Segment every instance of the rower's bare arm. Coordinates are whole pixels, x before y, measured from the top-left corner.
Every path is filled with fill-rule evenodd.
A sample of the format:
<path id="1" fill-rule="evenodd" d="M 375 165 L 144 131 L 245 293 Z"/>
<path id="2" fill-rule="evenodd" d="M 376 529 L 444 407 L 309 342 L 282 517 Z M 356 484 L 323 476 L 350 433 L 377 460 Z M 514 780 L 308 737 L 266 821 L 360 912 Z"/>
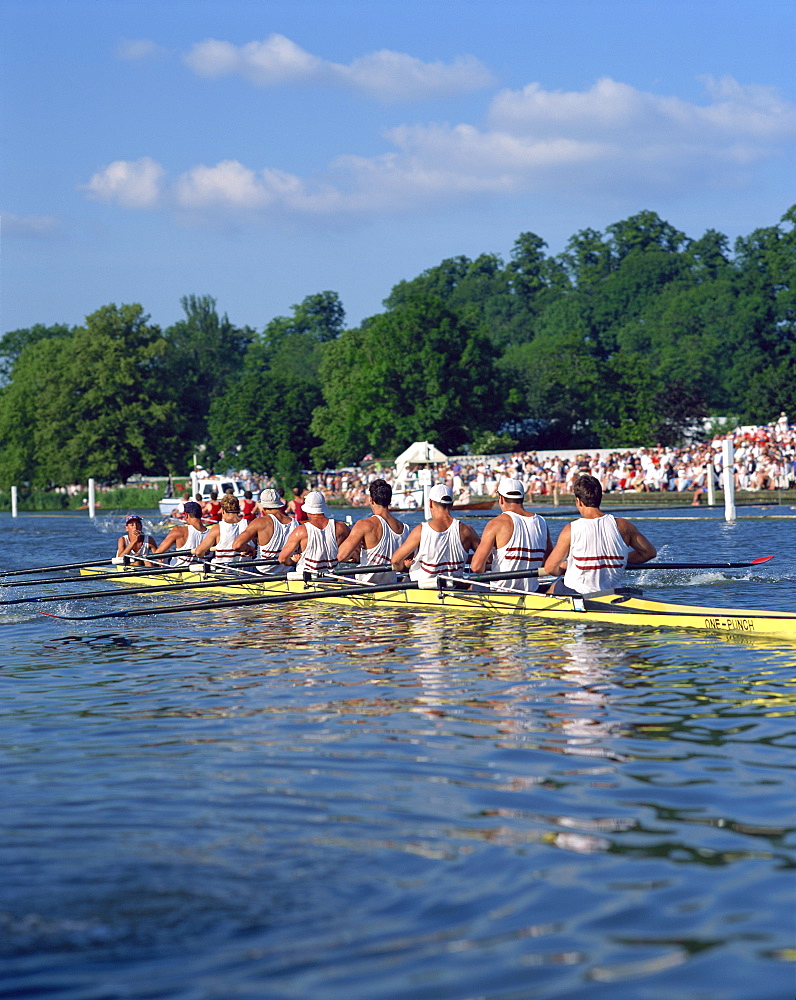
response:
<path id="1" fill-rule="evenodd" d="M 354 562 L 358 560 L 360 550 L 367 528 L 367 518 L 359 521 L 354 525 L 345 541 L 339 546 L 338 553 L 338 562 Z"/>
<path id="2" fill-rule="evenodd" d="M 347 540 L 351 530 L 344 522 L 339 521 L 335 521 L 335 532 L 338 545 L 338 552 L 339 550 L 339 546 Z"/>
<path id="3" fill-rule="evenodd" d="M 630 552 L 628 558 L 628 564 L 636 565 L 645 563 L 657 555 L 657 550 L 655 547 L 632 522 L 621 519 L 625 522 L 621 527 L 627 526 L 628 530 L 627 534 L 621 532 L 626 541 L 631 547 L 633 551 Z"/>
<path id="4" fill-rule="evenodd" d="M 178 539 L 183 535 L 178 526 L 171 529 L 157 548 L 154 550 L 156 554 L 165 552 L 176 543 L 179 548 Z"/>
<path id="5" fill-rule="evenodd" d="M 212 526 L 194 551 L 194 555 L 201 556 L 208 552 L 217 543 L 219 535 L 219 526 L 217 524 Z"/>
<path id="6" fill-rule="evenodd" d="M 551 552 L 546 559 L 542 568 L 545 575 L 559 576 L 564 574 L 566 567 L 566 559 L 569 553 L 571 538 L 571 529 L 568 523 L 562 530 L 556 543 Z"/>
<path id="7" fill-rule="evenodd" d="M 473 553 L 478 550 L 480 543 L 480 539 L 476 531 L 469 525 L 462 525 L 463 529 L 460 533 L 460 537 L 466 552 Z"/>
<path id="8" fill-rule="evenodd" d="M 393 569 L 397 572 L 403 572 L 409 565 L 420 542 L 422 525 L 417 525 L 410 533 L 406 540 L 392 555 L 391 562 Z"/>
<path id="9" fill-rule="evenodd" d="M 496 519 L 488 523 L 472 558 L 471 565 L 471 570 L 476 573 L 484 572 L 485 568 L 491 561 L 493 551 L 495 547 L 495 539 L 497 530 Z"/>
<path id="10" fill-rule="evenodd" d="M 293 529 L 279 554 L 278 559 L 280 563 L 293 567 L 296 555 L 300 552 L 302 542 L 306 541 L 307 535 L 306 529 L 303 525 L 299 525 Z"/>
<path id="11" fill-rule="evenodd" d="M 258 534 L 259 528 L 256 520 L 251 522 L 249 526 L 235 538 L 232 544 L 233 551 L 239 551 L 245 548 Z"/>

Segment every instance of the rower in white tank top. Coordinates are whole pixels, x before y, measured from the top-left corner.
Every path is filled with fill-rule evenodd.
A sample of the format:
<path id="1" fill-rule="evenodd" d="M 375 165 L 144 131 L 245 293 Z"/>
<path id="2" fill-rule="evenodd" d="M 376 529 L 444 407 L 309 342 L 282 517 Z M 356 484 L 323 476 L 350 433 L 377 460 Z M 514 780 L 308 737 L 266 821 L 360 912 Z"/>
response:
<path id="1" fill-rule="evenodd" d="M 563 580 L 565 586 L 571 590 L 584 594 L 611 589 L 619 585 L 623 578 L 630 548 L 623 539 L 613 515 L 606 514 L 595 518 L 581 518 L 570 525 L 571 535 L 569 554 Z"/>
<path id="2" fill-rule="evenodd" d="M 492 572 L 505 572 L 540 568 L 544 561 L 547 550 L 548 531 L 545 519 L 538 515 L 530 517 L 508 510 L 503 512 L 509 515 L 513 523 L 513 533 L 506 545 L 495 549 L 491 568 Z M 494 590 L 506 589 L 533 592 L 537 586 L 535 578 L 521 578 L 512 580 L 491 582 L 490 588 Z"/>
<path id="3" fill-rule="evenodd" d="M 338 543 L 336 535 L 336 522 L 330 518 L 325 527 L 321 529 L 308 521 L 303 525 L 307 532 L 307 544 L 295 567 L 296 571 L 301 573 L 305 571 L 316 573 L 336 569 L 338 562 L 337 556 L 338 548 Z"/>
<path id="4" fill-rule="evenodd" d="M 421 537 L 416 556 L 409 570 L 410 579 L 417 581 L 433 579 L 442 574 L 448 576 L 462 576 L 468 564 L 468 557 L 460 537 L 461 526 L 459 521 L 454 521 L 445 531 L 439 532 L 434 530 L 427 521 L 421 525 Z"/>
<path id="5" fill-rule="evenodd" d="M 219 532 L 215 550 L 214 559 L 216 563 L 229 563 L 241 559 L 242 553 L 233 549 L 232 544 L 239 534 L 248 527 L 247 522 L 242 519 L 236 522 L 228 522 L 223 520 L 218 523 Z"/>
<path id="6" fill-rule="evenodd" d="M 188 524 L 186 525 L 188 533 L 184 543 L 180 545 L 180 548 L 193 550 L 200 544 L 206 533 L 207 529 L 200 531 L 192 525 Z M 196 560 L 190 553 L 186 555 L 173 557 L 171 561 L 171 565 L 186 565 Z"/>
<path id="7" fill-rule="evenodd" d="M 258 551 L 258 559 L 277 559 L 294 525 L 292 521 L 286 524 L 278 520 L 271 511 L 265 511 L 262 516 L 270 516 L 273 522 L 273 530 L 269 542 L 265 545 L 260 545 Z M 271 576 L 284 576 L 288 571 L 288 567 L 278 562 L 274 565 L 257 567 L 260 573 Z"/>
<path id="8" fill-rule="evenodd" d="M 404 525 L 401 534 L 396 533 L 384 518 L 379 515 L 373 515 L 381 522 L 382 532 L 380 541 L 373 547 L 369 549 L 363 548 L 360 553 L 360 566 L 385 564 L 390 562 L 392 555 L 406 539 L 409 533 L 409 527 Z M 357 574 L 356 578 L 358 582 L 376 584 L 387 584 L 396 582 L 397 575 L 394 571 L 390 570 L 381 573 Z"/>

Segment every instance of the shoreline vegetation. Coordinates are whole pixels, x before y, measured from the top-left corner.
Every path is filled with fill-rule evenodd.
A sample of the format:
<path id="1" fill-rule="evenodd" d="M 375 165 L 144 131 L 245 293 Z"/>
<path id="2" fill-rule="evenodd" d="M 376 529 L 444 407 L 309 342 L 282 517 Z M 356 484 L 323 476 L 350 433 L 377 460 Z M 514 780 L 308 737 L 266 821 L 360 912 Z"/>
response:
<path id="1" fill-rule="evenodd" d="M 97 492 L 97 509 L 101 511 L 158 511 L 158 501 L 162 495 L 160 489 L 144 487 L 120 487 Z M 613 492 L 604 495 L 602 506 L 607 509 L 624 507 L 645 508 L 677 508 L 691 505 L 693 493 L 689 490 L 682 492 L 661 491 L 642 493 L 634 491 Z M 87 510 L 85 490 L 73 496 L 44 490 L 35 490 L 26 493 L 20 492 L 18 499 L 19 513 L 36 513 Z M 793 506 L 796 510 L 796 489 L 776 489 L 749 490 L 735 489 L 736 506 Z M 528 507 L 559 507 L 564 511 L 573 506 L 572 495 L 563 492 L 558 495 L 558 504 L 553 494 L 535 494 L 525 500 Z M 327 502 L 331 508 L 342 510 L 368 510 L 341 499 L 331 498 Z M 11 509 L 10 492 L 3 490 L 0 494 L 0 513 L 9 513 Z M 724 492 L 717 487 L 715 508 L 724 505 Z M 495 498 L 485 494 L 472 494 L 472 501 L 483 501 Z M 495 516 L 497 510 L 483 512 L 488 516 Z M 705 508 L 707 504 L 705 499 L 699 506 Z"/>

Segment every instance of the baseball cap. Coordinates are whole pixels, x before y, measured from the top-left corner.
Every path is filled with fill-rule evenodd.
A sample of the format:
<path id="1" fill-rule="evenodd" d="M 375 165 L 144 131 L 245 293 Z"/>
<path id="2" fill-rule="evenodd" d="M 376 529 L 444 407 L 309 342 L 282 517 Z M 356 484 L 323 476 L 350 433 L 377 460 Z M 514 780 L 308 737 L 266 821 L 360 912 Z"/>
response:
<path id="1" fill-rule="evenodd" d="M 451 491 L 445 484 L 437 484 L 430 489 L 429 496 L 429 500 L 434 502 L 446 504 L 453 504 L 453 496 Z"/>
<path id="2" fill-rule="evenodd" d="M 131 514 L 126 517 L 125 524 L 128 524 L 133 522 L 137 522 L 142 523 L 142 519 L 139 515 Z"/>
<path id="3" fill-rule="evenodd" d="M 516 479 L 508 478 L 502 478 L 498 485 L 498 493 L 508 500 L 516 502 L 521 502 L 525 494 L 525 490 L 522 482 Z"/>

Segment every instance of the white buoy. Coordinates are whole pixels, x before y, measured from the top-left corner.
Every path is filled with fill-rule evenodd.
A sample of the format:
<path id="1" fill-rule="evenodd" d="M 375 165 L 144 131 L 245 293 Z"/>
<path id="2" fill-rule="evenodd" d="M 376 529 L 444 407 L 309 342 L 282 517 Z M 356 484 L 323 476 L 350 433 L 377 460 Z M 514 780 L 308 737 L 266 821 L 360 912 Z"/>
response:
<path id="1" fill-rule="evenodd" d="M 732 439 L 726 437 L 722 444 L 723 474 L 723 481 L 725 497 L 725 520 L 732 523 L 736 518 L 736 513 L 734 493 L 734 448 Z"/>
<path id="2" fill-rule="evenodd" d="M 17 486 L 11 486 L 11 516 L 15 518 L 18 516 L 18 490 Z"/>
<path id="3" fill-rule="evenodd" d="M 88 481 L 88 510 L 90 519 L 94 519 L 95 515 L 95 480 L 91 477 Z"/>

